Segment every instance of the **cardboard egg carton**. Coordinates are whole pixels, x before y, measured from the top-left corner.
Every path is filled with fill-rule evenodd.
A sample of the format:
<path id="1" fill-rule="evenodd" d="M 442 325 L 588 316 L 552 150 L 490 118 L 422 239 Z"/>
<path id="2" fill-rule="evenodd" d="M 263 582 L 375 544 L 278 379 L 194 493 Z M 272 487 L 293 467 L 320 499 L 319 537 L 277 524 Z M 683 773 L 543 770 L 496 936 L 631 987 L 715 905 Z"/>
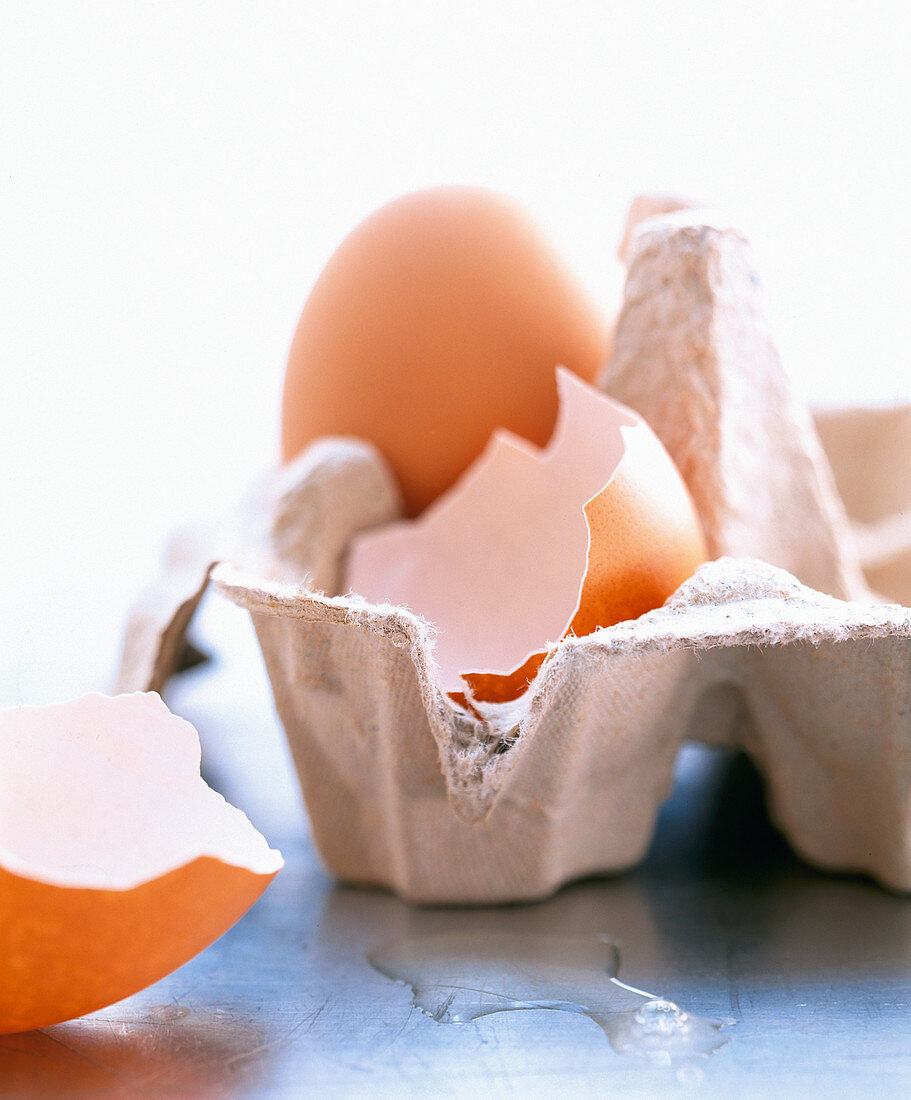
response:
<path id="1" fill-rule="evenodd" d="M 281 473 L 238 515 L 158 586 L 130 622 L 120 688 L 153 687 L 142 676 L 167 676 L 169 647 L 211 573 L 217 588 L 252 615 L 312 822 L 314 839 L 326 866 L 341 879 L 385 885 L 413 902 L 499 903 L 546 896 L 572 877 L 633 866 L 646 851 L 680 746 L 687 738 L 744 748 L 765 776 L 771 814 L 798 852 L 821 867 L 867 872 L 894 889 L 911 890 L 911 610 L 882 600 L 908 594 L 911 541 L 905 518 L 911 495 L 911 409 L 823 412 L 818 419 L 831 464 L 809 414 L 794 401 L 764 320 L 747 243 L 735 229 L 688 210 L 645 220 L 631 241 L 629 274 L 612 357 L 599 384 L 645 417 L 674 457 L 696 502 L 714 556 L 660 608 L 633 621 L 553 644 L 538 676 L 521 699 L 469 716 L 441 693 L 433 662 L 433 627 L 402 607 L 372 605 L 344 590 L 344 548 L 356 532 L 400 515 L 395 484 L 379 456 L 359 440 L 322 440 Z M 869 446 L 868 430 L 890 443 Z"/>

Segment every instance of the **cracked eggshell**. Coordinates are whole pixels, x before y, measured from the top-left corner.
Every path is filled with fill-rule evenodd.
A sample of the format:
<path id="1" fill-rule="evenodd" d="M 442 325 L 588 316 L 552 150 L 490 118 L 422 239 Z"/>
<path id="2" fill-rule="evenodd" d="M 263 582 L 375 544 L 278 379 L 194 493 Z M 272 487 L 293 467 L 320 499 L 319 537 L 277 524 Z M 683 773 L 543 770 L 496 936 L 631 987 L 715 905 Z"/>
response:
<path id="1" fill-rule="evenodd" d="M 406 606 L 432 624 L 435 636 L 434 656 L 443 690 L 454 698 L 486 702 L 507 702 L 525 691 L 545 657 L 545 647 L 570 633 L 581 636 L 657 607 L 705 560 L 705 544 L 688 492 L 667 453 L 641 418 L 597 392 L 562 368 L 557 373 L 561 412 L 550 444 L 542 451 L 508 432 L 496 431 L 485 452 L 454 487 L 417 518 L 356 535 L 349 549 L 346 585 L 369 602 Z"/>
<path id="2" fill-rule="evenodd" d="M 47 707 L 20 707 L 0 712 L 0 960 L 0 1034 L 43 1027 L 94 1011 L 147 987 L 196 955 L 233 925 L 262 893 L 283 863 L 242 813 L 209 788 L 200 776 L 200 746 L 193 726 L 171 714 L 156 694 L 94 695 Z"/>

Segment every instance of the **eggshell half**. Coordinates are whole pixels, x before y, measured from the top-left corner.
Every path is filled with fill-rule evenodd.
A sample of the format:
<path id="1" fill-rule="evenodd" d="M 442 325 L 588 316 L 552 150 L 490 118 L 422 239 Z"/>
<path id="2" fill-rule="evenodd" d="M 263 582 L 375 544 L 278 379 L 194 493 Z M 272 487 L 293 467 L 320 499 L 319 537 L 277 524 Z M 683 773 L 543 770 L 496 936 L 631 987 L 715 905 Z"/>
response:
<path id="1" fill-rule="evenodd" d="M 289 354 L 282 406 L 282 451 L 285 462 L 322 436 L 352 436 L 371 441 L 390 464 L 403 492 L 406 514 L 415 516 L 447 489 L 482 452 L 493 430 L 503 427 L 542 447 L 553 433 L 558 403 L 553 371 L 559 363 L 591 382 L 607 358 L 608 334 L 605 321 L 521 209 L 498 193 L 475 187 L 439 187 L 403 196 L 373 213 L 342 242 L 319 277 L 303 309 Z"/>
<path id="2" fill-rule="evenodd" d="M 83 1015 L 135 993 L 183 964 L 226 931 L 253 904 L 283 864 L 279 853 L 271 849 L 242 813 L 209 788 L 199 775 L 200 744 L 193 726 L 171 714 L 156 693 L 115 696 L 94 695 L 50 707 L 23 707 L 0 712 L 0 916 L 0 1033 L 31 1030 Z"/>
<path id="3" fill-rule="evenodd" d="M 347 585 L 368 601 L 407 606 L 430 622 L 436 630 L 435 654 L 442 689 L 459 700 L 466 686 L 475 701 L 508 702 L 524 691 L 543 660 L 545 647 L 570 633 L 584 635 L 659 607 L 707 557 L 701 528 L 686 487 L 663 447 L 642 419 L 562 369 L 557 372 L 561 403 L 560 419 L 552 441 L 543 452 L 504 430 L 495 433 L 482 457 L 461 480 L 419 518 L 364 532 L 354 539 L 349 551 Z"/>

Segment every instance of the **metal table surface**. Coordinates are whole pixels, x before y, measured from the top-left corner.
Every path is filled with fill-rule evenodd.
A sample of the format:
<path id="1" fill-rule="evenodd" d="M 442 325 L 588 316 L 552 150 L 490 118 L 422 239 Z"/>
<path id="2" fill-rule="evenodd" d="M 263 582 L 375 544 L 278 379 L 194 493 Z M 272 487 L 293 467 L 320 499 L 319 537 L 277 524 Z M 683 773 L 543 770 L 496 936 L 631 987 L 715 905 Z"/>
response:
<path id="1" fill-rule="evenodd" d="M 763 816 L 760 782 L 743 758 L 699 747 L 683 751 L 674 793 L 660 815 L 654 844 L 645 863 L 630 873 L 572 884 L 544 903 L 484 909 L 415 909 L 386 893 L 337 884 L 322 870 L 307 838 L 304 816 L 251 632 L 239 610 L 211 600 L 200 623 L 203 645 L 219 650 L 215 660 L 177 678 L 167 696 L 172 709 L 193 721 L 202 737 L 204 772 L 284 853 L 288 864 L 256 906 L 220 941 L 160 983 L 104 1011 L 42 1031 L 0 1038 L 0 1095 L 7 1097 L 192 1097 L 617 1095 L 707 1097 L 911 1094 L 911 1032 L 907 1005 L 911 972 L 911 903 L 862 880 L 816 873 L 793 857 Z M 386 944 L 451 929 L 467 933 L 607 937 L 620 948 L 620 979 L 673 1000 L 692 1014 L 733 1022 L 720 1033 L 728 1041 L 709 1057 L 670 1066 L 615 1052 L 600 1027 L 581 1014 L 543 1009 L 501 1012 L 464 1025 L 438 1022 L 412 1006 L 411 990 L 373 969 L 367 954 Z"/>

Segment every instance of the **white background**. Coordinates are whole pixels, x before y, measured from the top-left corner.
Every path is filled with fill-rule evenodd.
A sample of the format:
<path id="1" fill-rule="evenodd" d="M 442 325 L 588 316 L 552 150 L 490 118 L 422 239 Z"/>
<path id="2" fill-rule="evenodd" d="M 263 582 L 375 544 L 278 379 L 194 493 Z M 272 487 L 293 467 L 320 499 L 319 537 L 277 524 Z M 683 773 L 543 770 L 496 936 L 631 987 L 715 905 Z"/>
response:
<path id="1" fill-rule="evenodd" d="M 276 453 L 280 386 L 288 342 L 309 286 L 341 237 L 369 211 L 401 191 L 442 182 L 477 182 L 514 194 L 535 213 L 596 295 L 608 304 L 617 278 L 612 255 L 627 201 L 639 189 L 677 190 L 720 205 L 739 219 L 753 239 L 771 316 L 796 387 L 813 400 L 890 400 L 909 396 L 909 63 L 901 4 L 557 3 L 299 3 L 0 2 L 0 705 L 60 699 L 109 685 L 125 608 L 155 566 L 166 532 L 182 521 L 221 510 Z"/>

